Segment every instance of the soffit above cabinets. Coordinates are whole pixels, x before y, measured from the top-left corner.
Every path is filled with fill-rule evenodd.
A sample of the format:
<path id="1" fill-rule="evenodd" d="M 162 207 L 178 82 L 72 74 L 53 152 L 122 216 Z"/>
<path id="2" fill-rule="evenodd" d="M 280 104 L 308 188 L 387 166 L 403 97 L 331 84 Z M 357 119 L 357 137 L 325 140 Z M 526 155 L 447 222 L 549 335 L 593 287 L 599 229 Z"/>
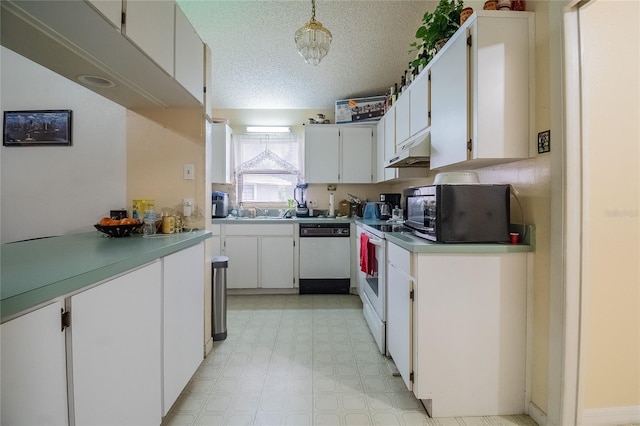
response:
<path id="1" fill-rule="evenodd" d="M 99 14 L 89 3 L 82 1 L 33 1 L 3 0 L 1 15 L 1 42 L 3 46 L 77 83 L 80 75 L 98 76 L 115 82 L 115 87 L 83 86 L 129 109 L 180 107 L 201 107 L 200 103 L 172 77 L 121 34 L 119 30 Z"/>

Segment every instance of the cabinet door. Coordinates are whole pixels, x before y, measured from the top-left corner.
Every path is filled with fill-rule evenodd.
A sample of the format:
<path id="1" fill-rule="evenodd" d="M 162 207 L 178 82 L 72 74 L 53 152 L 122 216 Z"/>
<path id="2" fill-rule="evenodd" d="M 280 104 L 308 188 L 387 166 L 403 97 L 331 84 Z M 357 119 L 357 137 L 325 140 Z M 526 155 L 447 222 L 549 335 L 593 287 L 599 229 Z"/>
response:
<path id="1" fill-rule="evenodd" d="M 156 262 L 126 274 L 71 297 L 73 384 L 75 415 L 75 422 L 79 425 L 110 424 L 116 425 L 137 425 L 160 424 L 162 407 L 161 380 L 161 261 Z"/>
<path id="2" fill-rule="evenodd" d="M 385 150 L 384 159 L 385 163 L 394 157 L 396 152 L 396 141 L 395 124 L 396 108 L 392 107 L 384 116 L 385 126 L 384 132 L 385 136 L 384 144 Z M 390 180 L 395 178 L 397 174 L 397 169 L 393 168 L 385 168 L 384 173 L 384 181 Z"/>
<path id="3" fill-rule="evenodd" d="M 261 237 L 260 246 L 260 278 L 261 288 L 294 288 L 294 252 L 293 237 Z"/>
<path id="4" fill-rule="evenodd" d="M 229 259 L 227 274 L 227 288 L 235 289 L 242 288 L 258 288 L 258 238 L 254 236 L 226 236 L 224 240 L 224 253 Z"/>
<path id="5" fill-rule="evenodd" d="M 373 160 L 374 156 L 373 135 L 373 128 L 369 127 L 351 127 L 345 126 L 341 128 L 342 138 L 342 170 L 341 183 L 373 183 Z"/>
<path id="6" fill-rule="evenodd" d="M 104 0 L 87 0 L 92 5 L 115 26 L 119 30 L 121 29 L 122 13 L 122 1 Z"/>
<path id="7" fill-rule="evenodd" d="M 340 143 L 339 126 L 320 125 L 312 126 L 305 127 L 305 177 L 307 183 L 335 183 L 340 181 Z"/>
<path id="8" fill-rule="evenodd" d="M 65 343 L 65 334 L 61 329 L 61 316 L 62 302 L 56 302 L 0 325 L 1 349 L 0 377 L 1 381 L 1 425 L 31 425 L 44 424 L 59 425 L 68 424 L 67 407 L 67 393 Z"/>
<path id="9" fill-rule="evenodd" d="M 230 127 L 225 124 L 215 124 L 207 122 L 207 136 L 211 145 L 211 182 L 216 183 L 232 184 L 231 161 L 231 148 L 232 132 Z"/>
<path id="10" fill-rule="evenodd" d="M 527 253 L 507 253 L 503 254 L 437 254 L 419 255 L 417 263 L 416 307 L 417 347 L 415 394 L 420 399 L 432 399 L 432 416 L 437 417 L 448 417 L 463 413 L 470 416 L 481 415 L 491 406 L 493 414 L 499 415 L 524 411 L 526 335 L 526 287 Z M 488 393 L 488 389 L 500 390 Z"/>
<path id="11" fill-rule="evenodd" d="M 200 103 L 204 103 L 204 93 L 203 88 L 205 84 L 204 75 L 204 45 L 198 34 L 180 8 L 176 4 L 175 11 L 175 79 L 197 99 Z"/>
<path id="12" fill-rule="evenodd" d="M 471 79 L 473 129 L 473 159 L 498 158 L 529 158 L 529 125 L 530 89 L 529 80 L 533 73 L 529 58 L 529 27 L 527 17 L 506 19 L 498 14 L 494 16 L 484 16 L 475 20 L 469 28 L 472 35 L 471 60 L 472 68 Z"/>
<path id="13" fill-rule="evenodd" d="M 205 54 L 204 58 L 205 80 L 205 88 L 206 88 L 204 100 L 205 114 L 209 119 L 213 118 L 213 93 L 212 70 L 212 54 L 211 50 L 209 46 L 205 44 L 204 47 Z"/>
<path id="14" fill-rule="evenodd" d="M 204 350 L 204 297 L 205 273 L 204 242 L 199 245 L 186 249 L 163 258 L 163 404 L 163 417 L 168 411 L 203 360 Z"/>
<path id="15" fill-rule="evenodd" d="M 468 77 L 468 50 L 465 33 L 459 33 L 456 38 L 449 41 L 445 51 L 432 63 L 431 70 L 431 169 L 437 168 L 461 162 L 467 160 L 467 144 L 469 137 L 468 108 L 469 104 Z"/>
<path id="16" fill-rule="evenodd" d="M 429 75 L 429 70 L 424 70 L 412 84 L 409 94 L 410 96 L 410 106 L 409 110 L 410 114 L 409 124 L 410 126 L 410 136 L 412 136 L 429 126 Z"/>
<path id="17" fill-rule="evenodd" d="M 174 29 L 175 1 L 126 0 L 126 21 L 124 31 L 125 35 L 167 72 L 170 76 L 174 76 Z"/>
<path id="18" fill-rule="evenodd" d="M 397 266 L 389 261 L 387 269 L 388 284 L 387 287 L 387 307 L 388 311 L 387 328 L 387 338 L 388 350 L 408 389 L 412 390 L 412 383 L 410 380 L 410 375 L 412 371 L 412 353 L 413 303 L 410 296 L 413 285 L 412 279 Z M 405 255 L 409 256 L 408 251 Z"/>
<path id="19" fill-rule="evenodd" d="M 384 127 L 385 122 L 384 117 L 378 121 L 376 128 L 376 167 L 375 182 L 379 183 L 384 181 L 385 165 L 385 155 L 384 148 L 385 136 L 384 132 L 385 126 Z"/>
<path id="20" fill-rule="evenodd" d="M 402 93 L 396 103 L 395 136 L 396 145 L 399 146 L 410 137 L 410 114 L 409 110 L 410 104 L 410 94 L 411 90 Z"/>

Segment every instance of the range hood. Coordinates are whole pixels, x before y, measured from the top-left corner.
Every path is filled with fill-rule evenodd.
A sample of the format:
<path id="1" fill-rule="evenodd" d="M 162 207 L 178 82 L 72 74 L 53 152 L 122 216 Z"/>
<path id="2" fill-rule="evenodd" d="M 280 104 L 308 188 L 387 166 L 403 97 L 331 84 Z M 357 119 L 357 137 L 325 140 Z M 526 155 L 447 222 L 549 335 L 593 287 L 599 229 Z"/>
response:
<path id="1" fill-rule="evenodd" d="M 396 154 L 394 157 L 387 161 L 386 168 L 429 167 L 430 161 L 430 128 L 428 128 L 415 135 L 399 146 Z"/>

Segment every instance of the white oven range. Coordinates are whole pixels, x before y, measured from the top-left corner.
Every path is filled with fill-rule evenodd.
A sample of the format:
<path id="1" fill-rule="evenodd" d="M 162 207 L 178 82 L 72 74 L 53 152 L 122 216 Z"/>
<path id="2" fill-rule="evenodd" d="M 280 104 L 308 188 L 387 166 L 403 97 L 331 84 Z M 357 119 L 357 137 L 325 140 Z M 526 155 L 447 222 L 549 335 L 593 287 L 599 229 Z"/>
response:
<path id="1" fill-rule="evenodd" d="M 385 233 L 373 226 L 361 224 L 357 228 L 357 244 L 358 249 L 357 253 L 361 254 L 361 246 L 363 242 L 362 234 L 366 235 L 369 246 L 375 248 L 375 264 L 372 274 L 367 274 L 358 267 L 358 291 L 363 304 L 363 314 L 381 353 L 386 355 L 386 317 L 387 313 L 386 300 L 387 285 L 386 280 L 386 246 Z"/>

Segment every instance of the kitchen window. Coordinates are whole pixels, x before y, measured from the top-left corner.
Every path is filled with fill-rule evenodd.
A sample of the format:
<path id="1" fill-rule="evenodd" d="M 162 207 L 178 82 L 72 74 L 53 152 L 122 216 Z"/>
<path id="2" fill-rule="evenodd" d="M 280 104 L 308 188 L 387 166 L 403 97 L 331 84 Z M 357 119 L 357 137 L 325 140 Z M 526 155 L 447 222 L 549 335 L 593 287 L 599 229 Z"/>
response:
<path id="1" fill-rule="evenodd" d="M 254 204 L 287 204 L 288 200 L 293 198 L 294 189 L 297 183 L 302 180 L 302 136 L 294 134 L 258 133 L 234 135 L 236 190 L 237 203 L 243 202 Z"/>

